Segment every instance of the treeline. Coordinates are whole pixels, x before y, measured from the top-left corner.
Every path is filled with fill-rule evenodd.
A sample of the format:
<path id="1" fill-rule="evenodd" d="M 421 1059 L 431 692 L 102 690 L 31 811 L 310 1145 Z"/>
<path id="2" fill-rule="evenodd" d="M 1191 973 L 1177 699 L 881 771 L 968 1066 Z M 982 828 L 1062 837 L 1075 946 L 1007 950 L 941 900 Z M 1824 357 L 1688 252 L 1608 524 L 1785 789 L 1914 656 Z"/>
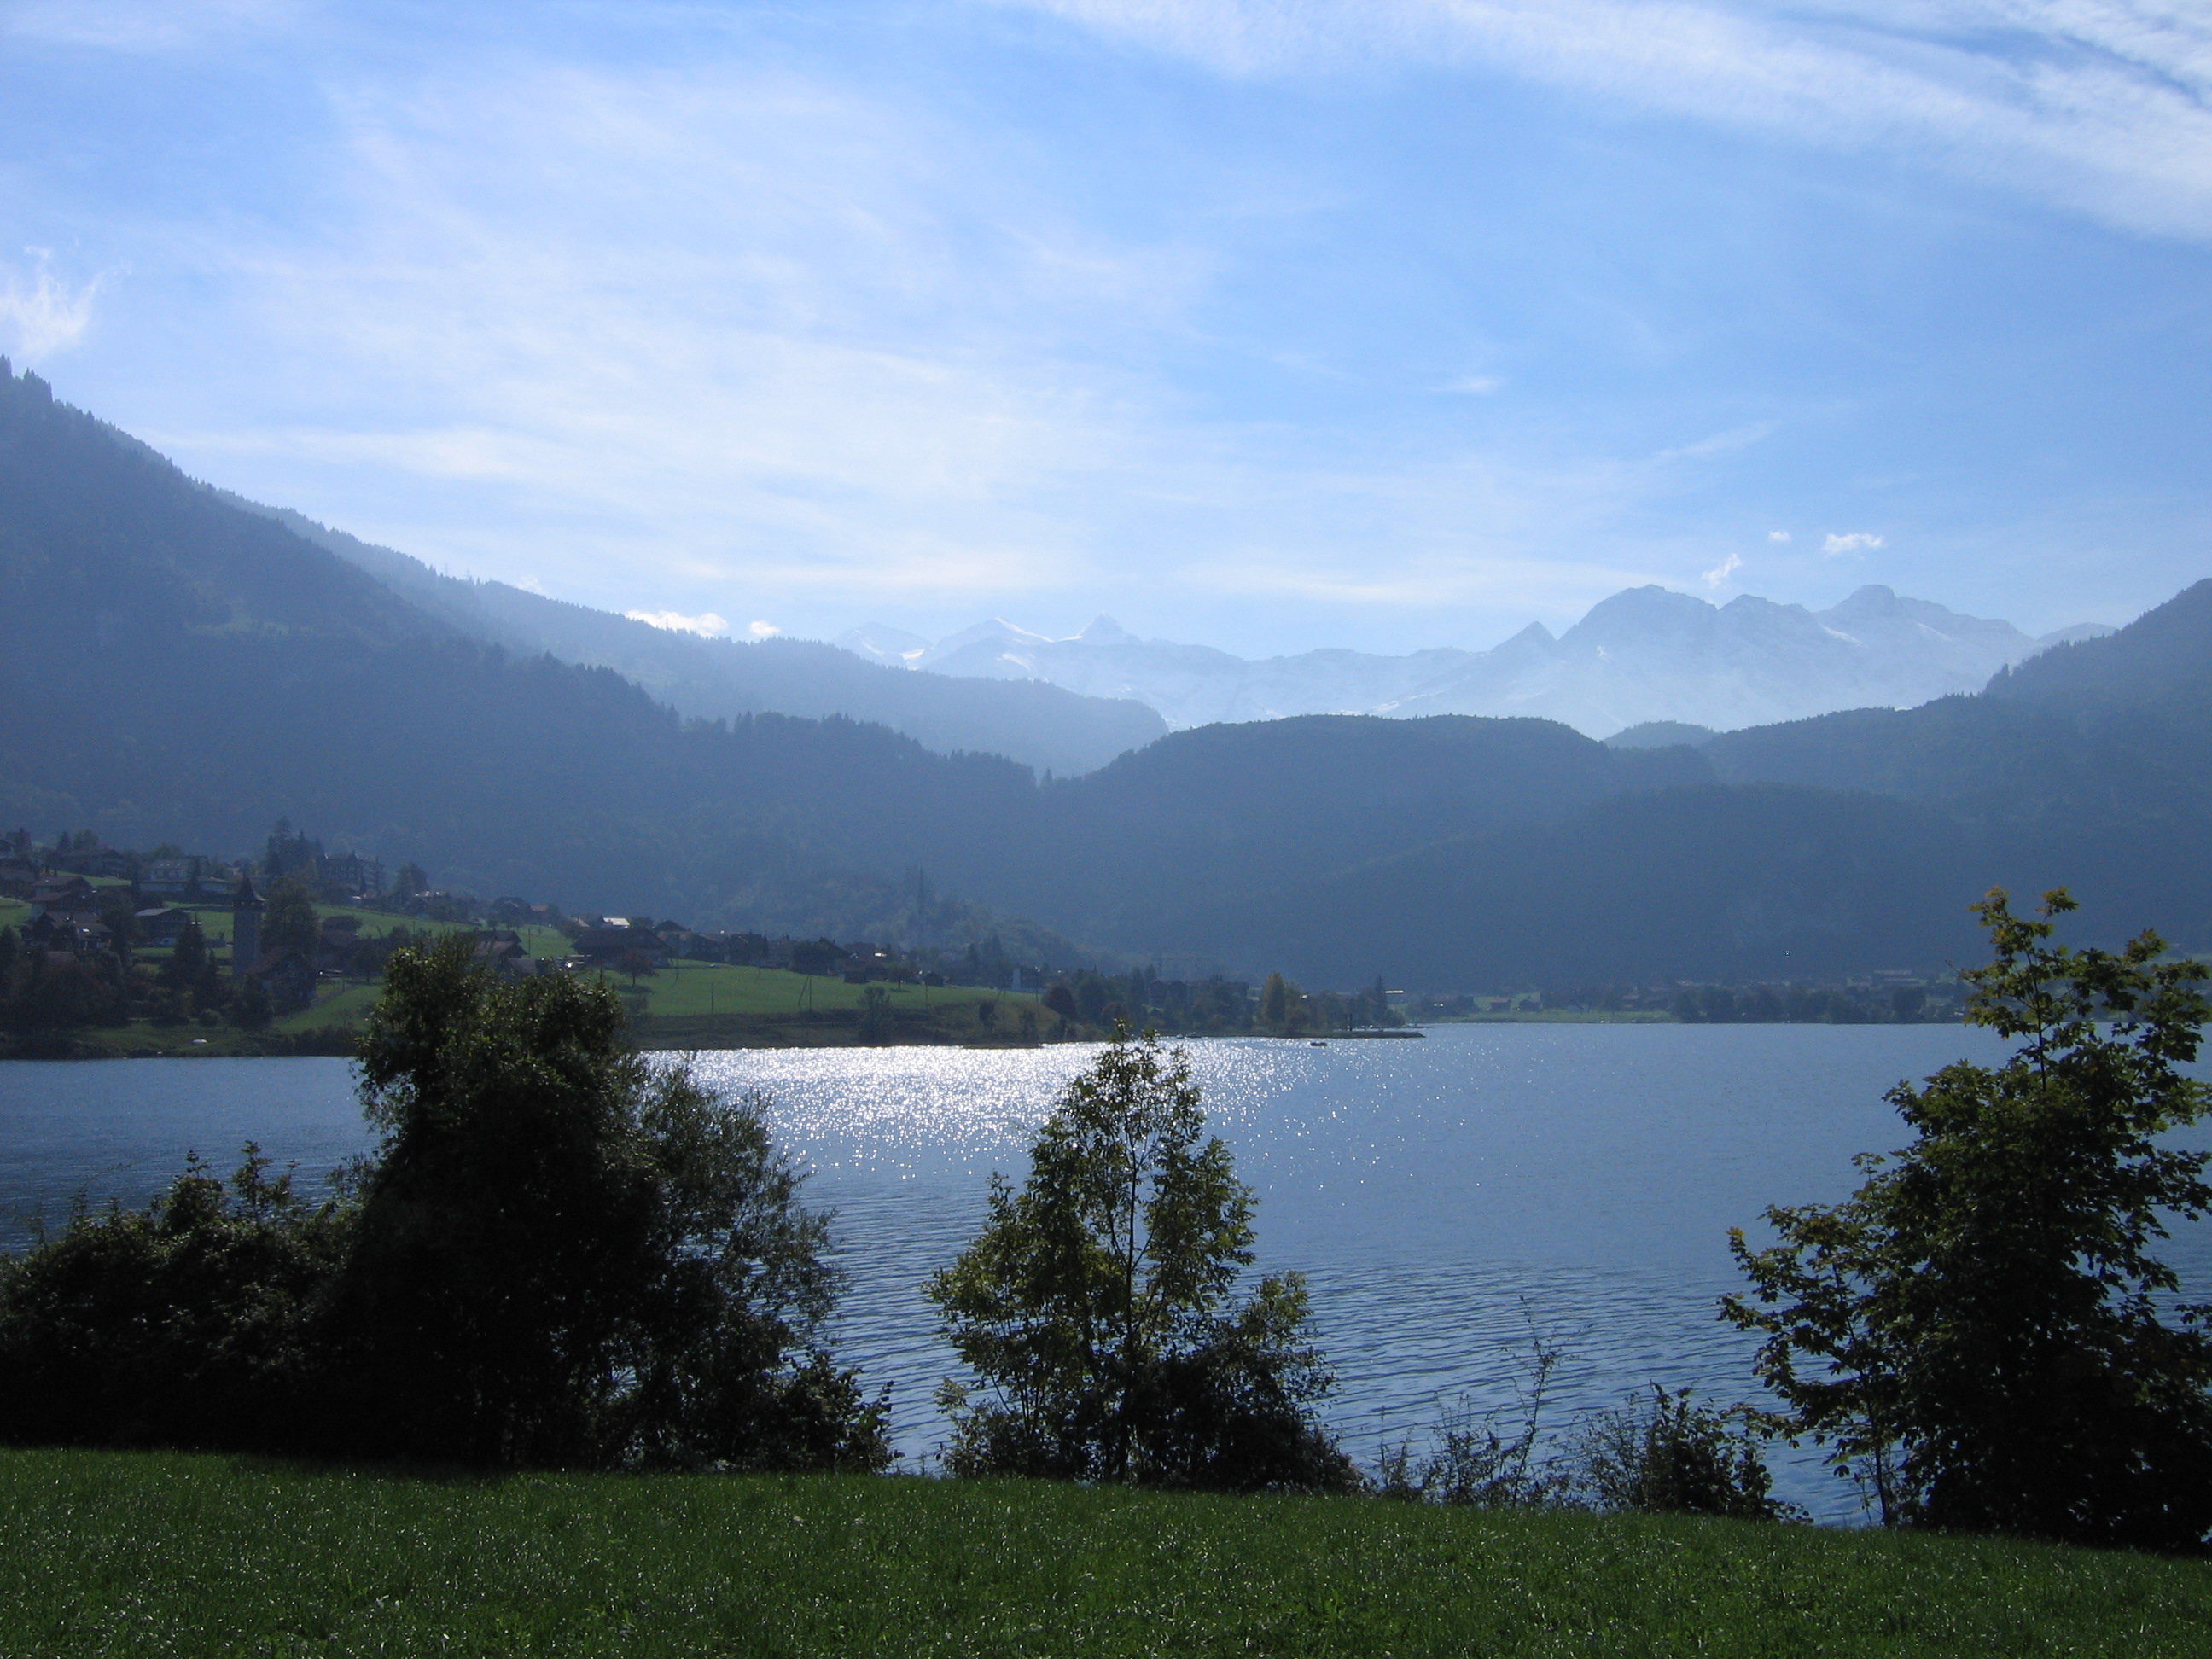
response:
<path id="1" fill-rule="evenodd" d="M 1683 1023 L 1818 1024 L 1951 1024 L 1962 1017 L 1963 991 L 1956 980 L 1936 979 L 1884 985 L 1777 983 L 1745 986 L 1721 984 L 1579 986 L 1542 993 L 1540 1002 L 1546 1008 L 1591 1012 L 1665 1013 Z"/>

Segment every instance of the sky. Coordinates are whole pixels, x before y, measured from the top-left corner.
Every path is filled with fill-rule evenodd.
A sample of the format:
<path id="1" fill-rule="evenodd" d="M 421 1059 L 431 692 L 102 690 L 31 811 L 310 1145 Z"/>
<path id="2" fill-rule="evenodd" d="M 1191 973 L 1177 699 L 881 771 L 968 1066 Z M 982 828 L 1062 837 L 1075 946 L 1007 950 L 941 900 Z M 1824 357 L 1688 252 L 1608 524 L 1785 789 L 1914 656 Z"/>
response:
<path id="1" fill-rule="evenodd" d="M 1820 608 L 1873 581 L 2031 630 L 2127 619 L 2212 571 L 2212 21 L 2202 0 L 1817 0 L 1789 7 L 1706 0 L 807 0 L 794 3 L 348 4 L 337 0 L 0 0 L 0 350 L 202 477 L 464 573 L 708 629 L 826 637 L 872 621 L 934 638 L 994 614 L 1059 635 L 1107 612 L 1135 632 L 1241 652 L 1488 647 L 1534 619 L 1560 629 L 1611 592 L 1650 581 L 1721 602 L 1746 592 Z"/>

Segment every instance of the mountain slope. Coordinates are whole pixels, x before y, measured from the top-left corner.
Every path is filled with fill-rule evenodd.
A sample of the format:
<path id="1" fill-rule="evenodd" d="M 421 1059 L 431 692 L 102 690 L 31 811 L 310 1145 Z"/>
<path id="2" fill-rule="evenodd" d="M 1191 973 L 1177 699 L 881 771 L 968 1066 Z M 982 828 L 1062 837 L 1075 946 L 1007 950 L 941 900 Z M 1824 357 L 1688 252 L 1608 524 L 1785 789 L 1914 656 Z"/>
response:
<path id="1" fill-rule="evenodd" d="M 764 716 L 725 724 L 687 723 L 611 672 L 509 656 L 454 629 L 279 524 L 228 505 L 128 436 L 54 400 L 42 381 L 0 379 L 0 819 L 90 827 L 125 845 L 173 840 L 215 849 L 252 845 L 286 812 L 327 838 L 426 863 L 447 882 L 610 908 L 821 921 L 887 872 L 921 860 L 955 884 L 987 868 L 1002 823 L 1036 795 L 1029 769 L 994 756 L 942 757 L 878 726 Z"/>
<path id="2" fill-rule="evenodd" d="M 285 509 L 273 509 L 219 491 L 232 504 L 276 520 L 304 538 L 337 555 L 459 632 L 526 655 L 548 654 L 568 663 L 612 668 L 687 716 L 723 720 L 764 711 L 816 718 L 836 715 L 884 724 L 939 752 L 989 752 L 1061 775 L 1088 771 L 1164 733 L 1166 722 L 1140 702 L 1082 696 L 1041 682 L 991 683 L 908 675 L 827 644 L 774 638 L 756 642 L 701 637 L 551 599 L 510 585 L 447 577 L 410 556 L 362 541 Z"/>

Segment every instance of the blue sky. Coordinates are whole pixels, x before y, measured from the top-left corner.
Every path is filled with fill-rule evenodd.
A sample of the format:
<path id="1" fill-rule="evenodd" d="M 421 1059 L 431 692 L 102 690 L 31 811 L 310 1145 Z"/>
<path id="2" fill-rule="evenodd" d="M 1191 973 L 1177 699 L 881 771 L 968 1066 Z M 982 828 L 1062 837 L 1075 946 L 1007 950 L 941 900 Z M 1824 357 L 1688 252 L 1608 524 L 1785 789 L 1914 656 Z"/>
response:
<path id="1" fill-rule="evenodd" d="M 1136 631 L 1246 652 L 1490 645 L 1534 617 L 1559 627 L 1624 585 L 1826 605 L 1870 580 L 2035 629 L 2132 616 L 2212 569 L 2212 13 L 2181 0 L 1875 0 L 1781 8 L 1703 0 L 939 0 L 939 3 L 356 5 L 303 0 L 0 0 L 0 349 L 210 480 L 466 571 L 587 603 L 827 636 L 872 619 L 935 635 L 994 612 L 1059 634 L 1108 611 Z"/>

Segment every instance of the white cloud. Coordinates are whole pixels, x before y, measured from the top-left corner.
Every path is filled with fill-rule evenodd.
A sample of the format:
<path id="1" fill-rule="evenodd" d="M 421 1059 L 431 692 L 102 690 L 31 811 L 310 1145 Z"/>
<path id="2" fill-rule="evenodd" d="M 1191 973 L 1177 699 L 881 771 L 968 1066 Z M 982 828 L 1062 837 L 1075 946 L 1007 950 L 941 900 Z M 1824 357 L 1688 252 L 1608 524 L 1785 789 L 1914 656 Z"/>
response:
<path id="1" fill-rule="evenodd" d="M 1444 389 L 1451 392 L 1468 395 L 1483 396 L 1493 394 L 1503 388 L 1504 382 L 1502 377 L 1495 375 L 1471 375 L 1449 383 Z"/>
<path id="2" fill-rule="evenodd" d="M 1859 532 L 1840 534 L 1830 533 L 1826 536 L 1822 550 L 1825 556 L 1836 556 L 1883 546 L 1885 539 L 1881 534 Z"/>
<path id="3" fill-rule="evenodd" d="M 1709 587 L 1717 589 L 1738 569 L 1741 568 L 1744 562 L 1740 555 L 1730 552 L 1720 564 L 1702 573 L 1701 580 Z"/>
<path id="4" fill-rule="evenodd" d="M 0 35 L 13 35 L 62 45 L 126 52 L 166 52 L 194 46 L 214 38 L 261 32 L 292 22 L 301 8 L 296 0 L 0 0 Z"/>
<path id="5" fill-rule="evenodd" d="M 710 636 L 727 634 L 730 626 L 726 619 L 713 612 L 697 616 L 687 616 L 673 611 L 654 611 L 632 610 L 623 613 L 629 619 L 645 623 L 659 629 L 674 631 L 684 631 Z"/>
<path id="6" fill-rule="evenodd" d="M 781 634 L 782 630 L 777 625 L 763 620 L 755 620 L 749 623 L 747 632 L 753 638 L 757 640 L 770 638 Z"/>
<path id="7" fill-rule="evenodd" d="M 31 248 L 35 270 L 28 276 L 11 269 L 0 272 L 0 328 L 5 328 L 14 353 L 29 362 L 42 362 L 79 343 L 92 324 L 94 301 L 104 279 L 98 276 L 75 291 L 56 280 L 49 268 L 47 250 Z"/>
<path id="8" fill-rule="evenodd" d="M 1770 543 L 1779 544 L 1790 544 L 1793 539 L 1792 532 L 1787 530 L 1778 529 L 1770 531 L 1767 534 L 1767 538 Z"/>
<path id="9" fill-rule="evenodd" d="M 2212 15 L 2197 0 L 1944 0 L 1909 7 L 1891 0 L 1838 0 L 1808 9 L 1741 0 L 1000 0 L 1049 13 L 1243 76 L 1361 70 L 1391 63 L 1470 66 L 1509 72 L 1626 106 L 1830 146 L 1881 149 L 2033 195 L 2126 228 L 2212 240 Z"/>

